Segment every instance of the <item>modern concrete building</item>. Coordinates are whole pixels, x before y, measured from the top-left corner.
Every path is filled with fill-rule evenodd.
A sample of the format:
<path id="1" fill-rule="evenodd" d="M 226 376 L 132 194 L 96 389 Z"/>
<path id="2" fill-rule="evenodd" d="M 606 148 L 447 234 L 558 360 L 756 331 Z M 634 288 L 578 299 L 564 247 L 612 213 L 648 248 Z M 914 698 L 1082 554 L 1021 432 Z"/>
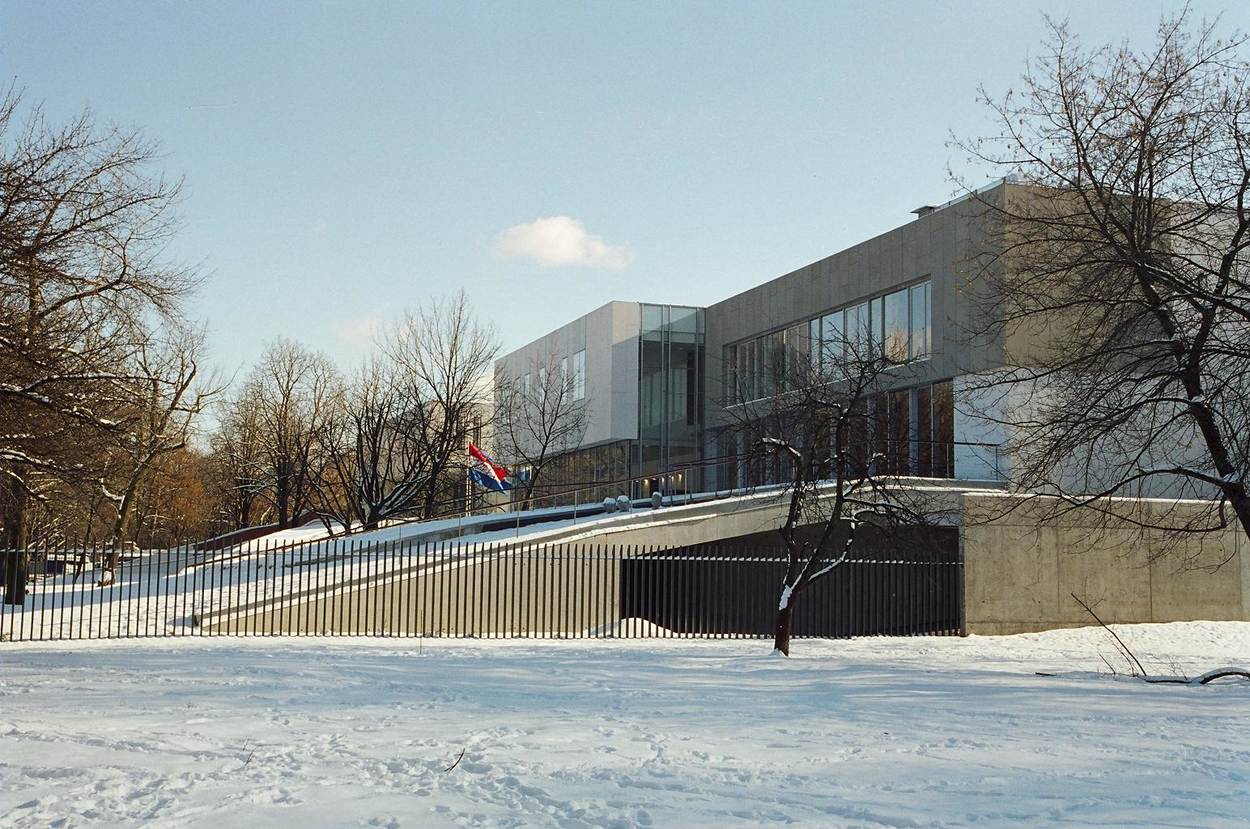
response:
<path id="1" fill-rule="evenodd" d="M 495 368 L 496 386 L 519 381 L 524 388 L 540 381 L 540 372 L 557 371 L 572 373 L 568 387 L 575 400 L 583 400 L 588 414 L 587 427 L 579 448 L 565 457 L 539 481 L 542 492 L 583 489 L 577 497 L 585 502 L 629 492 L 644 498 L 652 489 L 639 479 L 699 463 L 704 439 L 704 312 L 702 308 L 617 301 L 605 305 L 497 360 Z M 504 448 L 499 449 L 504 464 L 515 463 Z M 522 467 L 514 471 L 523 477 L 528 471 Z"/>
<path id="2" fill-rule="evenodd" d="M 923 207 L 908 224 L 704 308 L 612 302 L 498 360 L 496 376 L 522 377 L 555 355 L 585 374 L 585 393 L 591 421 L 581 449 L 594 455 L 593 464 L 576 464 L 548 480 L 550 485 L 634 479 L 633 496 L 644 496 L 657 487 L 669 492 L 741 485 L 737 464 L 716 461 L 742 452 L 723 436 L 736 407 L 770 395 L 768 367 L 777 362 L 826 352 L 840 338 L 856 336 L 894 360 L 885 394 L 873 402 L 881 432 L 893 436 L 898 474 L 971 480 L 1000 480 L 1006 472 L 999 431 L 960 408 L 961 377 L 1003 365 L 1002 344 L 968 340 L 972 310 L 964 300 L 972 284 L 970 268 L 981 242 L 980 210 L 975 202 L 963 198 L 937 208 Z"/>

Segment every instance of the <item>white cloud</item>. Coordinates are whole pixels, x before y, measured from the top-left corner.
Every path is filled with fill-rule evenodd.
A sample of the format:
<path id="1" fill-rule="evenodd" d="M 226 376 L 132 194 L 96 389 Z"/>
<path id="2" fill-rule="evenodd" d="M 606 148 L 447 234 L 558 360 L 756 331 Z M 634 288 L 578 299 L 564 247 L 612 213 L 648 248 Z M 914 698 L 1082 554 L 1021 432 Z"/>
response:
<path id="1" fill-rule="evenodd" d="M 334 335 L 341 344 L 351 347 L 361 347 L 370 345 L 385 326 L 386 319 L 381 312 L 374 310 L 358 316 L 340 319 L 334 327 Z"/>
<path id="2" fill-rule="evenodd" d="M 526 258 L 547 266 L 564 266 L 568 265 L 621 270 L 632 260 L 632 253 L 626 246 L 608 244 L 602 237 L 588 233 L 581 222 L 569 216 L 544 217 L 508 228 L 497 239 L 496 250 L 500 256 L 507 258 Z"/>

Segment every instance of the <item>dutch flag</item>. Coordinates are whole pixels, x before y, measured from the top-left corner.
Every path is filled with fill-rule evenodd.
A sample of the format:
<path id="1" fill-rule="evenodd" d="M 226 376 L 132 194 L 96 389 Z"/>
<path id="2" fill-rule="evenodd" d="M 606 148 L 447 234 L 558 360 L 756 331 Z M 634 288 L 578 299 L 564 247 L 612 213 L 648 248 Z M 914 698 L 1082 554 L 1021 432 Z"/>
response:
<path id="1" fill-rule="evenodd" d="M 474 444 L 470 443 L 468 448 L 470 459 L 469 477 L 473 482 L 487 489 L 500 492 L 511 489 L 512 485 L 508 480 L 508 473 L 505 468 L 494 463 L 488 455 Z"/>

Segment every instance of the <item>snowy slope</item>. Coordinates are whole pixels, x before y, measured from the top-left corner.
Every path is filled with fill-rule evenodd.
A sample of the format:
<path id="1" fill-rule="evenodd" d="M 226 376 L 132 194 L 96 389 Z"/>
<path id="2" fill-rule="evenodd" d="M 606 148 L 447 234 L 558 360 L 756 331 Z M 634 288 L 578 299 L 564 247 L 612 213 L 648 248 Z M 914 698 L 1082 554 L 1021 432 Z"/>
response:
<path id="1" fill-rule="evenodd" d="M 1159 687 L 1109 676 L 1099 654 L 1116 661 L 1105 633 L 1091 628 L 1012 637 L 801 641 L 790 661 L 770 656 L 763 641 L 504 642 L 348 640 L 161 640 L 0 646 L 0 826 L 85 826 L 236 827 L 756 827 L 774 825 L 809 827 L 1245 826 L 1250 807 L 1250 683 Z M 1149 665 L 1193 673 L 1250 656 L 1250 623 L 1178 623 L 1118 628 Z"/>

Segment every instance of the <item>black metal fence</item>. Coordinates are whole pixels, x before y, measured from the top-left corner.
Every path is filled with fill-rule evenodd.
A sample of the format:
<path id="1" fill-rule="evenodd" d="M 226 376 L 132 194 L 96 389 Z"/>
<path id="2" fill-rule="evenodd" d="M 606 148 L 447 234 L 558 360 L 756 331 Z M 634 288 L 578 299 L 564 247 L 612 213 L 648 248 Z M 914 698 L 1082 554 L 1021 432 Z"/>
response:
<path id="1" fill-rule="evenodd" d="M 0 551 L 10 601 L 0 604 L 0 640 L 17 641 L 168 636 L 272 635 L 425 636 L 498 638 L 663 637 L 771 637 L 785 558 L 775 546 L 726 542 L 678 550 L 602 545 L 418 544 L 396 541 L 365 544 L 341 538 L 280 547 L 255 545 L 229 551 L 80 549 Z M 962 566 L 956 554 L 940 550 L 922 554 L 876 554 L 846 562 L 802 595 L 795 608 L 795 636 L 948 635 L 961 633 Z M 24 575 L 22 600 L 12 581 L 16 573 Z"/>

